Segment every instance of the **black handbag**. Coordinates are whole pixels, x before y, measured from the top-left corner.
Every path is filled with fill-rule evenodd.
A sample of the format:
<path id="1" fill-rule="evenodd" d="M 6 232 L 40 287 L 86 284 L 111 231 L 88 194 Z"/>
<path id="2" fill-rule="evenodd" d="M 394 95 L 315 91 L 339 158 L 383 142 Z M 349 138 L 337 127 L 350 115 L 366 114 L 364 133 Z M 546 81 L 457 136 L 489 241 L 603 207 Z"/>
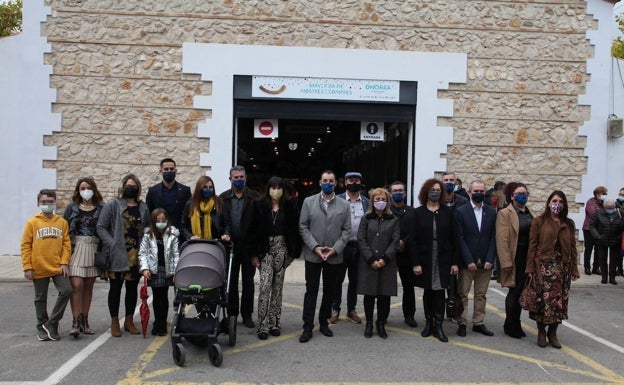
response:
<path id="1" fill-rule="evenodd" d="M 110 253 L 108 248 L 102 248 L 101 250 L 95 253 L 94 260 L 94 265 L 100 269 L 104 270 L 108 270 L 110 267 Z"/>
<path id="2" fill-rule="evenodd" d="M 448 318 L 456 319 L 460 317 L 464 310 L 463 303 L 457 289 L 457 275 L 452 275 L 450 279 L 449 290 L 449 296 L 446 300 L 446 313 Z"/>

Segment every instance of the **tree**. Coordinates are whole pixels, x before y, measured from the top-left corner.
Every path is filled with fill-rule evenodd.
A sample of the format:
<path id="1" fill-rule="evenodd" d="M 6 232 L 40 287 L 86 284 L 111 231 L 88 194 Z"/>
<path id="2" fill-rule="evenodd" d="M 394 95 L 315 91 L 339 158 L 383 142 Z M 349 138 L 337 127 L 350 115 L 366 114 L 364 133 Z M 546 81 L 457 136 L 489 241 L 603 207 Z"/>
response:
<path id="1" fill-rule="evenodd" d="M 0 37 L 10 36 L 15 33 L 18 33 L 22 31 L 22 0 L 10 0 L 5 3 L 0 3 Z"/>
<path id="2" fill-rule="evenodd" d="M 624 59 L 624 41 L 620 35 L 612 42 L 611 52 L 612 56 L 619 59 Z M 624 18 L 623 14 L 619 14 L 616 18 L 616 22 L 618 23 L 618 27 L 621 33 L 624 34 Z"/>

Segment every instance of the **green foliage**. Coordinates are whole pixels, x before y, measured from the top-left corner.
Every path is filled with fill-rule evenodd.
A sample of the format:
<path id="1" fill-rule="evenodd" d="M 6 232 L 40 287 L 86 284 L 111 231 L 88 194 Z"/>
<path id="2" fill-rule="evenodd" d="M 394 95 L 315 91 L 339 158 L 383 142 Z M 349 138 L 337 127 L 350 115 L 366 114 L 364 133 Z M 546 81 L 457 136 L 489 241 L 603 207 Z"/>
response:
<path id="1" fill-rule="evenodd" d="M 611 52 L 612 56 L 620 59 L 624 59 L 624 41 L 621 37 L 617 37 L 612 43 Z M 616 17 L 616 22 L 618 23 L 618 27 L 621 32 L 624 33 L 624 16 L 621 14 Z"/>
<path id="2" fill-rule="evenodd" d="M 7 2 L 0 4 L 0 37 L 10 36 L 11 35 L 22 31 L 22 0 L 11 0 Z"/>

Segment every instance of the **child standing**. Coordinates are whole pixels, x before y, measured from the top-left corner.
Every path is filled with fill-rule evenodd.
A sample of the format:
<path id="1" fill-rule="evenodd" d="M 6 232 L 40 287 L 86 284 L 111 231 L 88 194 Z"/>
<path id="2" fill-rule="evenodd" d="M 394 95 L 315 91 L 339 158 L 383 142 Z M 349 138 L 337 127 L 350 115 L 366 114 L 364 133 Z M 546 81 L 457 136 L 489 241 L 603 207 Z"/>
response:
<path id="1" fill-rule="evenodd" d="M 179 258 L 179 251 L 178 242 L 179 230 L 169 224 L 168 216 L 164 209 L 158 208 L 151 212 L 150 224 L 144 231 L 144 235 L 142 239 L 139 252 L 140 270 L 145 280 L 149 280 L 149 284 L 152 288 L 153 297 L 154 321 L 151 335 L 167 336 L 167 318 L 169 305 L 168 298 L 168 288 L 173 282 L 173 278 Z"/>
<path id="2" fill-rule="evenodd" d="M 37 199 L 41 212 L 28 220 L 25 226 L 21 242 L 21 253 L 24 275 L 26 279 L 33 281 L 35 296 L 34 302 L 37 320 L 38 340 L 43 341 L 51 340 L 56 341 L 60 339 L 58 331 L 58 324 L 64 313 L 72 292 L 72 288 L 70 283 L 68 266 L 71 254 L 71 243 L 67 221 L 55 213 L 56 205 L 56 191 L 43 189 L 39 193 Z M 59 293 L 51 315 L 47 314 L 47 298 L 50 279 L 51 279 Z"/>

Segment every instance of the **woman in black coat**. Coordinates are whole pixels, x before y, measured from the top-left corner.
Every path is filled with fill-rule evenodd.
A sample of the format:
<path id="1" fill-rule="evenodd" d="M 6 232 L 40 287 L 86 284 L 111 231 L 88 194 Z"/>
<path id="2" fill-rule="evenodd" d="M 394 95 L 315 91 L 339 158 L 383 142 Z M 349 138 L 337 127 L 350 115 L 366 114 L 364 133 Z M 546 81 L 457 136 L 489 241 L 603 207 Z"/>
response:
<path id="1" fill-rule="evenodd" d="M 424 288 L 423 303 L 426 321 L 426 325 L 421 334 L 424 338 L 432 334 L 444 343 L 448 341 L 442 327 L 445 308 L 445 289 L 449 286 L 450 276 L 458 274 L 458 258 L 455 231 L 455 222 L 452 210 L 439 202 L 443 197 L 442 182 L 435 179 L 428 179 L 422 186 L 418 196 L 421 206 L 414 210 L 412 231 L 409 252 L 413 267 L 413 271 L 416 276 L 416 286 Z"/>
<path id="2" fill-rule="evenodd" d="M 298 224 L 299 218 L 296 202 L 289 197 L 286 182 L 281 177 L 271 177 L 267 183 L 264 195 L 254 202 L 254 212 L 252 224 L 254 231 L 254 238 L 251 242 L 256 245 L 255 255 L 251 259 L 252 264 L 260 269 L 260 280 L 258 298 L 258 338 L 262 340 L 267 339 L 269 334 L 276 336 L 281 335 L 280 325 L 283 285 L 286 268 L 290 265 L 294 258 L 298 258 L 301 252 L 301 241 Z"/>
<path id="3" fill-rule="evenodd" d="M 364 295 L 364 306 L 366 318 L 366 323 L 364 336 L 369 339 L 372 335 L 372 324 L 375 301 L 377 298 L 377 312 L 378 318 L 376 324 L 378 335 L 382 338 L 387 338 L 385 326 L 390 310 L 390 296 L 397 296 L 396 256 L 399 246 L 400 233 L 398 218 L 394 217 L 389 207 L 390 195 L 386 189 L 376 188 L 369 193 L 370 199 L 369 207 L 365 216 L 361 219 L 357 236 L 360 255 L 358 271 L 358 282 L 357 293 Z"/>

